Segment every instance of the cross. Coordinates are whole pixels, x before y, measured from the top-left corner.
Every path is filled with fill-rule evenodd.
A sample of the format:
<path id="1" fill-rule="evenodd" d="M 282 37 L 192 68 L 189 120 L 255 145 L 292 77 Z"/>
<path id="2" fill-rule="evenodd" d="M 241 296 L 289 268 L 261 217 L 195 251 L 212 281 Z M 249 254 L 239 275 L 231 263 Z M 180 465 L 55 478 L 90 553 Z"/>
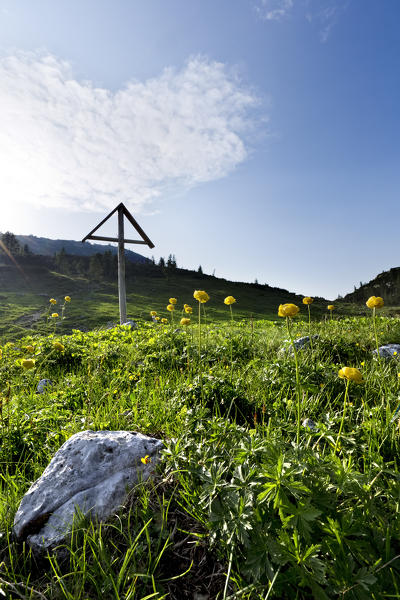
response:
<path id="1" fill-rule="evenodd" d="M 124 243 L 140 244 L 144 244 L 154 249 L 154 245 L 122 202 L 120 203 L 88 234 L 82 239 L 82 243 L 89 239 L 101 241 L 107 241 L 118 242 L 118 284 L 119 300 L 120 324 L 125 323 L 127 319 L 126 298 L 125 273 L 125 262 Z M 118 212 L 118 238 L 115 238 L 93 235 L 115 212 Z M 124 239 L 124 215 L 143 239 L 140 240 Z"/>

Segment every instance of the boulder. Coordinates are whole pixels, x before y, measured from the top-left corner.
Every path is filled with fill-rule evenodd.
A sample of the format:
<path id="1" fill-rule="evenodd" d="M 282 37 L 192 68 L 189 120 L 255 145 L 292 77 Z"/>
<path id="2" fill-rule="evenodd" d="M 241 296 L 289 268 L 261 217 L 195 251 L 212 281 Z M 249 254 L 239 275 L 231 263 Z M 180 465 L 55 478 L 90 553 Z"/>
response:
<path id="1" fill-rule="evenodd" d="M 395 343 L 391 343 L 389 344 L 383 345 L 379 347 L 379 353 L 380 357 L 385 358 L 393 358 L 397 356 L 400 358 L 400 344 Z M 377 355 L 377 351 L 376 348 L 373 352 L 373 354 Z"/>
<path id="2" fill-rule="evenodd" d="M 129 327 L 131 329 L 137 329 L 138 326 L 137 325 L 133 320 L 129 320 L 125 322 L 121 325 Z"/>
<path id="3" fill-rule="evenodd" d="M 301 337 L 294 340 L 294 345 L 297 351 L 298 350 L 303 349 L 309 347 L 310 345 L 310 337 L 308 336 L 303 336 L 305 337 Z M 283 351 L 288 352 L 293 352 L 293 349 L 292 344 L 289 340 L 285 340 L 286 345 L 288 346 L 283 349 Z M 311 337 L 313 341 L 315 341 L 320 337 L 317 335 L 315 335 Z"/>
<path id="4" fill-rule="evenodd" d="M 37 393 L 43 394 L 45 391 L 49 391 L 49 389 L 53 386 L 53 382 L 49 379 L 43 379 L 39 381 L 37 387 Z"/>
<path id="5" fill-rule="evenodd" d="M 125 431 L 84 431 L 74 435 L 61 446 L 41 476 L 30 488 L 23 498 L 15 516 L 13 530 L 16 540 L 26 540 L 36 554 L 44 553 L 58 545 L 68 536 L 77 508 L 85 516 L 105 521 L 123 506 L 129 492 L 139 480 L 147 480 L 159 459 L 159 452 L 162 447 L 162 441 L 135 432 Z"/>
<path id="6" fill-rule="evenodd" d="M 315 423 L 312 419 L 308 418 L 306 418 L 302 423 L 303 427 L 308 429 L 312 431 L 316 431 L 317 429 L 317 427 Z"/>

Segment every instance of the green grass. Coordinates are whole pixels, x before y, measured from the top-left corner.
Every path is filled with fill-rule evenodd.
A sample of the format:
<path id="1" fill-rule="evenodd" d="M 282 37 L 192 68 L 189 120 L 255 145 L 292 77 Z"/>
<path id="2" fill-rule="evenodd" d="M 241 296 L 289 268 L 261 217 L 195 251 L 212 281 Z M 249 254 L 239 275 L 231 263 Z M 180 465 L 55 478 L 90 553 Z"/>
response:
<path id="1" fill-rule="evenodd" d="M 50 297 L 57 298 L 59 307 L 67 293 L 73 299 L 66 313 L 66 320 L 59 326 L 64 333 L 70 332 L 73 327 L 85 330 L 103 326 L 111 322 L 119 322 L 118 299 L 116 276 L 114 282 L 99 281 L 81 276 L 70 276 L 59 273 L 47 265 L 44 257 L 34 256 L 24 260 L 20 258 L 20 269 L 7 265 L 0 265 L 0 336 L 3 340 L 12 340 L 30 333 L 47 333 L 46 318 Z M 154 309 L 162 316 L 169 316 L 166 310 L 169 297 L 177 297 L 181 307 L 185 302 L 194 306 L 193 289 L 206 289 L 213 300 L 205 306 L 211 322 L 229 319 L 229 308 L 222 303 L 226 296 L 233 295 L 238 301 L 233 307 L 236 318 L 251 320 L 277 319 L 277 307 L 280 303 L 291 302 L 301 304 L 302 297 L 281 289 L 260 285 L 229 281 L 184 270 L 162 270 L 144 265 L 129 266 L 127 273 L 127 312 L 129 318 L 141 322 L 150 320 L 149 311 Z M 341 315 L 354 314 L 368 314 L 366 307 L 337 303 L 337 313 Z M 326 300 L 317 298 L 312 307 L 313 318 L 321 319 L 327 316 Z M 396 314 L 396 307 L 384 308 L 384 314 Z M 303 318 L 307 318 L 305 310 Z"/>
<path id="2" fill-rule="evenodd" d="M 143 320 L 136 331 L 121 327 L 60 335 L 37 333 L 12 343 L 3 343 L 0 364 L 1 385 L 0 496 L 0 593 L 7 598 L 85 599 L 193 598 L 196 592 L 214 598 L 361 599 L 400 598 L 400 518 L 399 429 L 397 419 L 391 420 L 400 398 L 399 359 L 379 363 L 372 354 L 375 344 L 371 318 L 349 317 L 312 323 L 313 333 L 320 335 L 312 349 L 298 351 L 300 393 L 300 439 L 296 399 L 296 370 L 283 321 L 237 319 L 239 304 L 233 306 L 236 321 L 221 320 L 229 317 L 229 309 L 213 297 L 210 288 L 203 285 L 212 298 L 206 305 L 208 324 L 202 326 L 202 345 L 199 357 L 196 324 L 183 331 Z M 66 541 L 63 557 L 59 552 L 37 561 L 26 546 L 12 539 L 12 522 L 20 499 L 64 441 L 79 430 L 134 430 L 163 439 L 165 447 L 155 478 L 133 490 L 124 509 L 107 523 L 90 523 L 78 515 L 71 539 Z M 74 300 L 66 308 L 67 319 L 92 311 L 95 321 L 109 309 L 107 289 L 83 307 Z M 377 318 L 379 342 L 400 342 L 400 320 L 381 316 Z M 350 381 L 346 413 L 343 421 L 345 382 L 337 376 L 342 366 L 359 367 L 365 380 L 360 386 Z M 193 305 L 192 323 L 196 322 L 196 307 L 183 283 L 168 294 Z M 19 361 L 30 356 L 26 345 L 34 345 L 35 368 L 24 372 Z M 37 382 L 46 377 L 55 383 L 45 394 L 35 394 Z M 308 334 L 308 323 L 294 318 L 294 337 Z M 142 316 L 167 304 L 145 303 L 145 295 L 134 298 L 143 302 Z M 317 423 L 314 431 L 301 425 L 306 417 Z M 65 346 L 62 352 L 52 349 L 55 338 Z"/>

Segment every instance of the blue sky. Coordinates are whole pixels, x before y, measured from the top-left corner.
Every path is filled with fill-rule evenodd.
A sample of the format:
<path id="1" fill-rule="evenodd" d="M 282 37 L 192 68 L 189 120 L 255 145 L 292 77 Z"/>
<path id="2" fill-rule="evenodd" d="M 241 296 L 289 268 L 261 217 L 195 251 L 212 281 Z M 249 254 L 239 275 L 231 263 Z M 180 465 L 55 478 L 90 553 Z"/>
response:
<path id="1" fill-rule="evenodd" d="M 196 268 L 233 280 L 258 281 L 308 295 L 320 295 L 333 299 L 384 270 L 398 265 L 400 85 L 400 37 L 398 33 L 400 10 L 399 0 L 112 0 L 58 0 L 0 0 L 0 158 L 1 230 L 54 238 L 81 239 L 121 200 L 127 205 L 157 247 L 152 251 L 142 246 L 130 247 L 151 257 L 176 255 L 179 267 Z M 116 223 L 101 232 L 114 235 Z"/>

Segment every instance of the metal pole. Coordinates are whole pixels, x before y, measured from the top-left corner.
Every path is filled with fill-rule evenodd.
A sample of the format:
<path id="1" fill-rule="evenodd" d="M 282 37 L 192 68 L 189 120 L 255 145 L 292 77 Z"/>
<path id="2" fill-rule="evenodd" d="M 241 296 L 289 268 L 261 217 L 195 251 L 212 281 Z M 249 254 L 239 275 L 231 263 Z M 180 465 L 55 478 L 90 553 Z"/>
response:
<path id="1" fill-rule="evenodd" d="M 118 207 L 118 284 L 119 298 L 120 320 L 120 324 L 126 323 L 127 319 L 126 297 L 125 278 L 125 267 L 124 244 L 124 213 L 122 207 Z"/>

